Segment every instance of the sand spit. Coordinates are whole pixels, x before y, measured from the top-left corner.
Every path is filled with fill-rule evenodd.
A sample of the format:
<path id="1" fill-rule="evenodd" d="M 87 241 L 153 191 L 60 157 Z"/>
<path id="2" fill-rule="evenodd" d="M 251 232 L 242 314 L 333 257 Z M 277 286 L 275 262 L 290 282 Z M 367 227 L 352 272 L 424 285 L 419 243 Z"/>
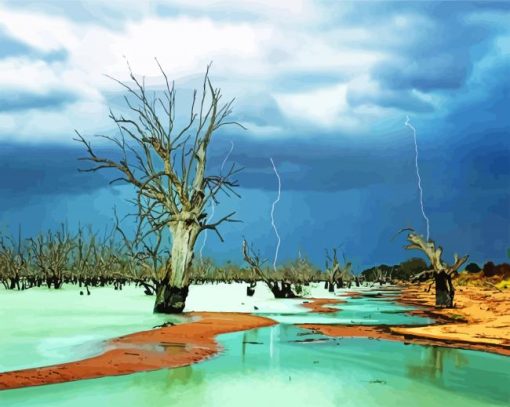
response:
<path id="1" fill-rule="evenodd" d="M 434 304 L 434 290 L 426 291 L 425 286 L 411 286 L 405 288 L 400 296 L 399 301 L 406 304 L 426 307 L 430 316 L 441 319 L 440 323 L 422 327 L 396 327 L 391 330 L 395 333 L 410 337 L 439 340 L 450 342 L 454 342 L 488 347 L 487 351 L 502 348 L 495 353 L 510 354 L 510 290 L 500 291 L 492 288 L 470 287 L 457 287 L 455 299 L 455 308 L 449 309 L 435 309 Z"/>
<path id="2" fill-rule="evenodd" d="M 61 383 L 78 380 L 129 374 L 131 373 L 184 366 L 206 359 L 216 354 L 220 348 L 214 338 L 220 334 L 270 326 L 277 323 L 270 319 L 254 315 L 238 313 L 223 313 L 202 312 L 186 314 L 193 318 L 192 322 L 134 333 L 108 341 L 104 352 L 97 356 L 74 362 L 65 363 L 49 366 L 0 373 L 0 390 L 14 389 L 24 387 Z"/>
<path id="3" fill-rule="evenodd" d="M 310 312 L 319 313 L 333 313 L 341 310 L 338 308 L 329 307 L 326 305 L 340 304 L 346 302 L 339 299 L 327 298 L 310 298 L 308 302 L 304 302 L 302 305 L 306 308 L 310 309 Z"/>
<path id="4" fill-rule="evenodd" d="M 428 338 L 416 336 L 409 334 L 400 334 L 396 332 L 401 329 L 407 329 L 403 327 L 394 327 L 382 325 L 378 326 L 358 325 L 338 325 L 316 324 L 299 324 L 298 327 L 311 330 L 331 337 L 354 338 L 367 338 L 377 340 L 383 340 L 396 341 L 408 344 L 415 344 L 429 346 L 437 346 L 482 351 L 508 356 L 510 356 L 510 347 L 498 345 L 494 345 L 441 339 L 432 337 Z"/>
<path id="5" fill-rule="evenodd" d="M 434 291 L 427 292 L 424 286 L 410 286 L 404 288 L 397 300 L 402 303 L 424 308 L 412 311 L 408 313 L 435 318 L 435 323 L 427 326 L 395 326 L 379 325 L 375 326 L 351 325 L 300 324 L 299 327 L 316 331 L 328 336 L 339 337 L 364 337 L 374 339 L 390 340 L 416 344 L 449 347 L 483 351 L 510 356 L 510 292 L 478 287 L 458 287 L 456 294 L 456 307 L 452 309 L 435 309 L 434 304 Z"/>

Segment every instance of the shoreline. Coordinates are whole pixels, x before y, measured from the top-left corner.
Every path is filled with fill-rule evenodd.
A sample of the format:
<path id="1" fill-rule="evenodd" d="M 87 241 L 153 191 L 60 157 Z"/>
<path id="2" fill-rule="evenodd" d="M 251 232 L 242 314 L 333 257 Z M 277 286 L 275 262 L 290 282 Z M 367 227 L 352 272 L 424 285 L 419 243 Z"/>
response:
<path id="1" fill-rule="evenodd" d="M 423 290 L 423 286 L 405 286 L 396 301 L 404 304 L 418 306 L 423 309 L 408 311 L 412 315 L 426 316 L 434 319 L 434 323 L 427 325 L 412 326 L 398 325 L 376 325 L 300 324 L 296 326 L 319 332 L 327 336 L 336 337 L 365 337 L 371 339 L 398 341 L 407 344 L 413 344 L 454 348 L 488 352 L 506 356 L 510 356 L 510 293 L 476 287 L 458 287 L 456 295 L 456 308 L 448 309 L 435 309 L 434 304 L 434 291 L 428 292 Z"/>
<path id="2" fill-rule="evenodd" d="M 309 301 L 301 304 L 304 307 L 309 309 L 309 312 L 320 313 L 332 313 L 341 311 L 341 309 L 339 308 L 328 307 L 328 305 L 341 304 L 346 302 L 340 299 L 330 298 L 307 298 L 306 301 Z"/>
<path id="3" fill-rule="evenodd" d="M 482 348 L 487 351 L 510 356 L 510 292 L 494 290 L 489 288 L 460 286 L 456 287 L 455 308 L 445 308 L 441 309 L 435 308 L 435 297 L 434 290 L 426 291 L 423 286 L 405 286 L 397 301 L 406 304 L 423 307 L 428 315 L 436 319 L 436 324 L 419 327 L 396 327 L 392 329 L 394 333 L 416 338 L 457 343 L 464 347 L 480 350 Z"/>
<path id="4" fill-rule="evenodd" d="M 208 359 L 222 350 L 216 339 L 216 335 L 271 326 L 278 323 L 268 318 L 247 313 L 229 312 L 191 312 L 184 315 L 191 317 L 189 322 L 138 332 L 108 340 L 102 353 L 85 359 L 48 366 L 9 371 L 0 373 L 0 391 L 25 387 L 62 383 L 72 381 L 90 379 L 186 366 Z M 410 314 L 432 317 L 434 324 L 417 326 L 395 325 L 353 325 L 331 324 L 295 324 L 300 328 L 312 330 L 331 337 L 345 337 L 395 341 L 403 343 L 475 350 L 510 356 L 510 293 L 501 292 L 496 295 L 494 291 L 473 287 L 459 287 L 456 299 L 457 307 L 452 309 L 437 309 L 433 306 L 434 293 L 424 291 L 423 286 L 406 286 L 394 301 L 422 308 L 411 310 Z M 341 311 L 328 305 L 345 303 L 341 298 L 309 298 L 300 305 L 315 313 L 331 313 Z M 364 294 L 352 291 L 347 296 L 360 297 Z"/>
<path id="5" fill-rule="evenodd" d="M 399 342 L 405 344 L 413 344 L 427 346 L 438 346 L 450 348 L 480 351 L 506 356 L 510 356 L 510 347 L 506 346 L 485 344 L 450 340 L 443 339 L 432 337 L 428 338 L 405 333 L 400 334 L 397 330 L 404 330 L 408 328 L 402 327 L 379 325 L 339 325 L 317 324 L 296 324 L 300 328 L 306 329 L 317 332 L 330 337 L 351 338 L 366 338 L 374 340 L 383 340 Z"/>
<path id="6" fill-rule="evenodd" d="M 109 340 L 103 353 L 95 356 L 77 361 L 48 366 L 9 371 L 0 373 L 0 391 L 25 387 L 62 383 L 72 381 L 99 378 L 109 376 L 125 375 L 133 373 L 186 366 L 209 358 L 217 354 L 222 349 L 216 341 L 216 335 L 276 325 L 275 321 L 264 317 L 240 313 L 193 312 L 185 314 L 197 319 L 184 323 L 131 334 Z"/>

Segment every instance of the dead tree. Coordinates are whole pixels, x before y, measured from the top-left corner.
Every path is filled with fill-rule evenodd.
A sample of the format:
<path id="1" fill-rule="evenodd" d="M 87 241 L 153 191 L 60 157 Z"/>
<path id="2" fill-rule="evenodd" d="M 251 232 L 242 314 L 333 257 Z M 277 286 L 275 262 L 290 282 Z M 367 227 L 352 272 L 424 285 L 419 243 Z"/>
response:
<path id="1" fill-rule="evenodd" d="M 92 163 L 93 167 L 81 171 L 93 172 L 104 169 L 112 169 L 120 173 L 120 177 L 112 182 L 120 181 L 133 185 L 138 195 L 135 201 L 138 216 L 152 232 L 166 228 L 170 231 L 172 245 L 169 266 L 156 295 L 154 312 L 167 313 L 182 312 L 188 292 L 194 247 L 200 232 L 209 229 L 214 230 L 223 242 L 217 227 L 224 222 L 233 222 L 234 211 L 214 223 L 208 223 L 206 209 L 210 199 L 216 202 L 220 190 L 229 195 L 239 185 L 231 178 L 239 171 L 233 164 L 226 174 L 206 175 L 206 167 L 208 147 L 214 134 L 223 126 L 238 123 L 228 120 L 234 100 L 221 104 L 221 90 L 213 88 L 209 76 L 209 66 L 205 74 L 201 93 L 194 91 L 189 115 L 184 125 L 178 128 L 175 118 L 176 90 L 158 64 L 165 82 L 165 88 L 159 93 L 147 91 L 144 80 L 137 79 L 128 65 L 131 81 L 127 83 L 116 80 L 127 92 L 124 100 L 130 112 L 128 116 L 111 112 L 109 117 L 117 125 L 119 136 L 100 136 L 115 145 L 120 153 L 120 158 L 108 158 L 97 155 L 89 142 L 77 132 L 77 139 L 86 149 L 88 156 L 82 159 Z"/>
<path id="2" fill-rule="evenodd" d="M 170 263 L 168 255 L 168 250 L 163 247 L 164 234 L 164 229 L 160 228 L 150 228 L 148 233 L 142 233 L 143 223 L 137 223 L 136 231 L 133 239 L 129 239 L 127 235 L 120 225 L 116 211 L 115 216 L 116 221 L 115 228 L 116 232 L 120 235 L 123 242 L 123 250 L 126 251 L 129 258 L 124 261 L 121 260 L 123 270 L 130 280 L 143 287 L 146 295 L 153 295 L 159 291 L 161 286 L 168 284 L 167 278 L 170 274 Z"/>
<path id="3" fill-rule="evenodd" d="M 4 237 L 0 236 L 0 276 L 6 289 L 22 289 L 22 274 L 28 267 L 25 254 L 22 249 L 21 236 L 20 232 L 17 245 L 11 237 Z M 23 282 L 23 288 L 25 285 Z"/>
<path id="4" fill-rule="evenodd" d="M 84 284 L 88 291 L 88 286 L 89 280 L 95 270 L 92 260 L 92 253 L 96 244 L 95 240 L 95 236 L 89 227 L 88 239 L 86 242 L 83 230 L 80 225 L 76 238 L 76 246 L 73 254 L 74 254 L 71 267 L 73 277 L 76 278 L 80 287 Z"/>
<path id="5" fill-rule="evenodd" d="M 435 242 L 431 240 L 425 241 L 423 237 L 417 234 L 411 229 L 406 229 L 411 231 L 406 239 L 411 243 L 404 247 L 409 250 L 414 249 L 421 250 L 428 258 L 431 264 L 432 270 L 426 270 L 412 277 L 411 281 L 426 281 L 434 278 L 435 288 L 435 301 L 436 307 L 443 307 L 450 308 L 454 306 L 454 298 L 455 292 L 452 280 L 452 277 L 467 260 L 469 255 L 459 258 L 457 254 L 454 255 L 454 261 L 453 265 L 449 265 L 441 260 L 443 249 L 439 245 L 436 249 Z"/>
<path id="6" fill-rule="evenodd" d="M 353 276 L 351 271 L 352 265 L 350 262 L 345 261 L 344 257 L 345 264 L 342 266 L 338 260 L 337 254 L 337 250 L 336 248 L 332 250 L 332 254 L 331 256 L 326 249 L 326 261 L 325 265 L 327 277 L 326 286 L 329 292 L 334 292 L 335 284 L 339 288 L 343 288 L 346 281 L 352 280 Z"/>
<path id="7" fill-rule="evenodd" d="M 289 281 L 279 281 L 273 278 L 264 270 L 262 266 L 264 262 L 255 252 L 254 250 L 249 248 L 246 240 L 243 240 L 242 246 L 243 258 L 250 267 L 253 273 L 261 279 L 266 284 L 273 294 L 275 298 L 295 298 L 296 296 L 292 290 L 292 283 Z"/>
<path id="8" fill-rule="evenodd" d="M 374 287 L 378 282 L 380 287 L 384 284 L 388 284 L 391 283 L 392 279 L 393 269 L 389 270 L 388 271 L 387 266 L 383 265 L 380 267 L 375 267 L 371 272 L 369 276 L 369 280 L 372 284 L 371 283 L 370 287 Z"/>
<path id="9" fill-rule="evenodd" d="M 30 239 L 32 256 L 35 262 L 35 266 L 39 273 L 44 276 L 48 289 L 52 286 L 56 289 L 60 289 L 64 281 L 64 274 L 69 265 L 71 253 L 74 247 L 74 243 L 66 227 L 62 225 L 61 229 L 55 233 L 48 231 L 46 236 L 40 235 L 34 239 Z"/>
<path id="10" fill-rule="evenodd" d="M 326 249 L 326 259 L 325 266 L 327 278 L 326 282 L 325 287 L 330 292 L 334 292 L 335 286 L 336 281 L 337 283 L 337 277 L 340 272 L 340 265 L 337 259 L 337 253 L 336 249 L 333 249 L 333 256 L 331 257 Z"/>

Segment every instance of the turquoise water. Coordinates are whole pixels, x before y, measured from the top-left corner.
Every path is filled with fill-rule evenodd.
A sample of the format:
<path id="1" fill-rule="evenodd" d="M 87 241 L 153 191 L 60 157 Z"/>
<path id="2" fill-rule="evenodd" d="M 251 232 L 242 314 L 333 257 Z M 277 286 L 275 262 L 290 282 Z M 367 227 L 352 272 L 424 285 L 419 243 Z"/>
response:
<path id="1" fill-rule="evenodd" d="M 5 406 L 116 406 L 332 406 L 393 406 L 411 403 L 413 407 L 443 405 L 447 403 L 449 407 L 462 406 L 504 406 L 510 401 L 510 390 L 508 386 L 510 365 L 507 358 L 486 353 L 435 347 L 429 347 L 366 339 L 329 339 L 289 325 L 280 325 L 245 332 L 222 335 L 219 340 L 224 348 L 222 354 L 210 360 L 189 367 L 55 385 L 0 392 L 0 405 Z"/>
<path id="2" fill-rule="evenodd" d="M 144 295 L 141 289 L 128 289 L 121 291 L 116 291 L 110 288 L 94 288 L 91 296 L 79 296 L 80 288 L 65 286 L 63 289 L 50 291 L 46 288 L 33 288 L 23 292 L 0 290 L 0 371 L 28 368 L 82 359 L 100 353 L 103 348 L 104 340 L 139 331 L 150 329 L 167 321 L 178 322 L 183 318 L 156 315 L 150 312 L 154 298 Z"/>
<path id="3" fill-rule="evenodd" d="M 365 296 L 358 298 L 342 297 L 341 300 L 346 302 L 344 303 L 327 306 L 331 308 L 338 308 L 338 312 L 326 313 L 307 313 L 303 314 L 281 313 L 260 313 L 259 315 L 266 316 L 282 323 L 292 324 L 305 323 L 345 324 L 366 325 L 425 325 L 430 324 L 434 321 L 430 318 L 413 315 L 406 313 L 417 308 L 408 306 L 389 301 L 386 297 L 375 297 L 375 295 L 382 295 L 387 296 L 387 293 L 382 294 L 378 291 L 374 291 Z"/>
<path id="4" fill-rule="evenodd" d="M 46 386 L 12 390 L 0 392 L 0 406 L 71 406 L 75 407 L 128 406 L 381 406 L 394 406 L 410 404 L 414 407 L 445 405 L 449 407 L 494 406 L 507 406 L 510 402 L 510 358 L 487 353 L 429 346 L 407 345 L 396 342 L 358 338 L 332 338 L 297 327 L 289 323 L 281 323 L 275 326 L 243 332 L 221 335 L 218 339 L 223 348 L 222 353 L 209 360 L 187 367 Z M 312 317 L 381 323 L 412 324 L 422 323 L 422 319 L 405 314 L 410 308 L 376 297 L 363 297 L 338 305 L 343 311 L 331 314 L 276 315 L 275 318 L 291 318 L 299 322 L 306 322 Z"/>

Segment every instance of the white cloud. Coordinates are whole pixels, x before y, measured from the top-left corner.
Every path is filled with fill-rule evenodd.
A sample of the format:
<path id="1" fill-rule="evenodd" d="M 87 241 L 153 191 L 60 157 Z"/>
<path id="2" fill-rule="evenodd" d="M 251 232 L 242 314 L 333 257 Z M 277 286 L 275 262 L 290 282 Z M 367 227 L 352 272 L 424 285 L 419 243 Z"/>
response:
<path id="1" fill-rule="evenodd" d="M 103 93 L 120 90 L 117 84 L 107 78 L 105 74 L 127 80 L 126 56 L 136 74 L 161 79 L 154 57 L 158 58 L 171 78 L 177 78 L 203 72 L 207 63 L 215 59 L 215 68 L 223 74 L 231 74 L 243 64 L 246 72 L 251 69 L 255 74 L 256 64 L 246 62 L 262 59 L 261 41 L 270 39 L 270 33 L 267 27 L 255 27 L 245 24 L 217 23 L 205 18 L 193 19 L 184 17 L 170 18 L 158 18 L 152 17 L 127 23 L 122 30 L 109 30 L 100 26 L 67 22 L 63 18 L 19 12 L 7 12 L 2 10 L 0 14 L 11 36 L 41 51 L 66 50 L 68 57 L 64 62 L 47 62 L 43 60 L 25 57 L 0 59 L 0 90 L 12 89 L 39 94 L 58 90 L 71 92 L 79 97 L 79 101 L 58 111 L 36 110 L 1 113 L 0 137 L 12 137 L 14 131 L 19 139 L 47 138 L 69 140 L 74 128 L 81 128 L 85 131 L 93 131 L 97 129 L 96 123 L 103 123 L 107 117 Z M 23 25 L 22 21 L 30 22 L 30 27 Z"/>
<path id="2" fill-rule="evenodd" d="M 13 136 L 18 140 L 24 142 L 62 141 L 70 143 L 75 135 L 74 130 L 77 129 L 88 134 L 94 134 L 103 133 L 110 129 L 110 123 L 108 119 L 108 111 L 105 104 L 85 101 L 80 101 L 66 105 L 63 109 L 58 110 L 41 110 L 33 109 L 20 111 L 8 114 L 6 113 L 0 113 L 0 139 L 12 140 Z"/>
<path id="3" fill-rule="evenodd" d="M 336 124 L 349 123 L 350 117 L 343 117 L 348 111 L 348 105 L 346 97 L 347 86 L 344 84 L 337 85 L 307 92 L 284 94 L 275 94 L 275 98 L 282 111 L 286 115 L 290 118 L 300 120 L 304 119 L 315 124 L 329 126 Z"/>
<path id="4" fill-rule="evenodd" d="M 171 0 L 169 1 L 160 1 L 159 4 L 167 5 L 171 5 L 182 10 L 191 10 L 198 12 L 210 14 L 215 13 L 227 15 L 236 15 L 243 14 L 254 17 L 262 18 L 265 20 L 273 20 L 283 25 L 290 23 L 300 22 L 300 23 L 318 19 L 322 14 L 322 10 L 316 6 L 313 1 L 307 0 L 245 0 L 241 1 L 225 0 L 209 1 L 211 0 L 197 0 L 193 1 L 181 0 Z"/>
<path id="5" fill-rule="evenodd" d="M 17 39 L 36 49 L 47 52 L 72 48 L 77 45 L 77 40 L 80 34 L 79 26 L 74 25 L 63 17 L 51 17 L 28 12 L 10 11 L 0 8 L 0 24 L 8 34 Z"/>
<path id="6" fill-rule="evenodd" d="M 88 132 L 104 126 L 107 117 L 97 117 L 106 111 L 106 96 L 121 89 L 104 74 L 127 80 L 126 56 L 136 75 L 144 75 L 151 85 L 163 82 L 153 58 L 158 58 L 170 77 L 178 80 L 178 84 L 189 86 L 203 73 L 207 63 L 214 61 L 213 76 L 224 89 L 227 97 L 256 93 L 274 94 L 287 122 L 253 124 L 253 133 L 261 135 L 282 135 L 285 126 L 303 122 L 323 128 L 362 129 L 367 120 L 388 112 L 378 106 L 376 96 L 382 93 L 381 85 L 372 78 L 374 67 L 384 61 L 394 60 L 401 48 L 409 49 L 435 27 L 436 23 L 427 16 L 409 12 L 396 12 L 375 24 L 351 20 L 343 15 L 353 7 L 345 3 L 337 5 L 334 10 L 308 0 L 251 0 L 240 2 L 199 0 L 195 2 L 175 0 L 163 2 L 127 1 L 114 28 L 105 24 L 103 19 L 76 20 L 57 13 L 53 14 L 32 9 L 0 7 L 0 30 L 38 51 L 40 56 L 30 55 L 0 59 L 0 90 L 17 89 L 21 92 L 41 94 L 54 91 L 69 92 L 78 97 L 77 101 L 53 111 L 34 109 L 0 114 L 0 138 L 8 136 L 32 137 L 34 129 L 45 137 L 69 140 L 69 129 L 76 127 Z M 275 90 L 270 88 L 272 83 L 284 82 L 286 78 L 301 75 L 330 76 L 329 83 L 307 83 L 306 89 Z M 120 7 L 117 2 L 107 6 L 91 4 L 90 16 L 109 14 Z M 348 91 L 374 101 L 375 105 L 349 106 Z M 44 53 L 62 51 L 66 58 L 59 60 L 44 59 Z M 413 95 L 432 103 L 437 102 L 432 94 Z M 164 4 L 166 15 L 157 15 Z M 251 109 L 248 102 L 242 109 Z"/>

